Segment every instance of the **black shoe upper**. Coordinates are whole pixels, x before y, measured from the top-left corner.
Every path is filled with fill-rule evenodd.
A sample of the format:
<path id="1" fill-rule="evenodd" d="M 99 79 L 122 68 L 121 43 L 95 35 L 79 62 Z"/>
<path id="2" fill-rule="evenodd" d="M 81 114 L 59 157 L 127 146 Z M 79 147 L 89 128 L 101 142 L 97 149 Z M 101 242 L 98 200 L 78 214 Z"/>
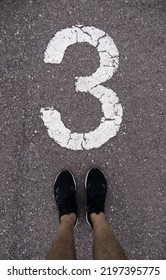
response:
<path id="1" fill-rule="evenodd" d="M 77 217 L 77 213 L 76 194 L 76 184 L 74 178 L 74 176 L 69 171 L 65 170 L 58 174 L 58 175 L 55 181 L 54 188 L 54 193 L 55 199 L 59 214 L 59 219 L 60 219 L 62 215 L 70 214 L 71 213 L 75 213 Z"/>
<path id="2" fill-rule="evenodd" d="M 87 195 L 87 221 L 92 227 L 92 221 L 91 223 L 90 215 L 93 213 L 99 214 L 100 212 L 104 212 L 104 209 L 107 191 L 107 182 L 101 170 L 97 168 L 94 168 L 90 170 L 87 175 L 85 184 Z"/>

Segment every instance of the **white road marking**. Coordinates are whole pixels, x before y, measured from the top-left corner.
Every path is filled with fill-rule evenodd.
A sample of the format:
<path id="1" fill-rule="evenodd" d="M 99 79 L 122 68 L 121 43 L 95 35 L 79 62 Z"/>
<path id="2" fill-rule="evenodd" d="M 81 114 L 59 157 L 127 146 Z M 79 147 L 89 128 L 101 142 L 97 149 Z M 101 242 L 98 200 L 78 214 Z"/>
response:
<path id="1" fill-rule="evenodd" d="M 101 103 L 102 111 L 104 116 L 101 120 L 100 125 L 94 130 L 87 133 L 79 133 L 73 132 L 65 126 L 61 119 L 60 113 L 52 107 L 48 108 L 41 108 L 40 112 L 44 123 L 47 128 L 49 136 L 54 139 L 57 143 L 63 147 L 74 150 L 81 150 L 85 149 L 88 150 L 94 148 L 98 148 L 105 143 L 111 138 L 115 136 L 119 130 L 122 120 L 123 110 L 121 104 L 119 103 L 119 99 L 114 91 L 101 85 L 100 84 L 105 82 L 110 79 L 118 68 L 119 60 L 119 52 L 112 38 L 107 34 L 105 32 L 94 27 L 86 27 L 79 25 L 64 29 L 56 33 L 54 37 L 50 41 L 44 55 L 44 62 L 47 63 L 58 64 L 62 62 L 67 47 L 76 43 L 87 42 L 93 46 L 98 50 L 100 59 L 100 67 L 90 76 L 80 77 L 76 77 L 75 87 L 76 91 L 88 92 L 98 99 Z"/>

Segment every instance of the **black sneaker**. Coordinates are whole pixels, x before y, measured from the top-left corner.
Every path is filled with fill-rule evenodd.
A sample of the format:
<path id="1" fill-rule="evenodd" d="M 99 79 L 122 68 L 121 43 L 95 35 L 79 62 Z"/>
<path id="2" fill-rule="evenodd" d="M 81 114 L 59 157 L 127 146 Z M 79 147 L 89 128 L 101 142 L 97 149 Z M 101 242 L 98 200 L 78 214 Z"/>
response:
<path id="1" fill-rule="evenodd" d="M 106 198 L 107 190 L 107 182 L 101 170 L 97 168 L 93 168 L 87 173 L 85 181 L 85 186 L 87 194 L 87 208 L 86 219 L 88 224 L 92 226 L 92 222 L 90 218 L 90 215 L 93 213 L 99 214 L 100 212 L 104 212 L 104 207 Z"/>
<path id="2" fill-rule="evenodd" d="M 72 213 L 75 213 L 77 217 L 77 211 L 78 208 L 76 202 L 76 182 L 74 177 L 72 173 L 66 170 L 64 170 L 58 174 L 55 180 L 54 187 L 54 193 L 55 199 L 59 214 L 59 221 L 62 215 L 64 215 Z M 75 227 L 77 223 L 77 218 L 76 217 Z"/>

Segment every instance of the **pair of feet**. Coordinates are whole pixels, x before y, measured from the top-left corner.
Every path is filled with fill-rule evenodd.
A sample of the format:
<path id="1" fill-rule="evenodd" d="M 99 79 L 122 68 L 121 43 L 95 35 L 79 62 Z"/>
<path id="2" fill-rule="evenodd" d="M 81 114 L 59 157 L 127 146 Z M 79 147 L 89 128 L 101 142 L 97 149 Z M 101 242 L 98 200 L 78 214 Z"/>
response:
<path id="1" fill-rule="evenodd" d="M 76 225 L 78 217 L 77 212 L 78 207 L 76 201 L 76 182 L 74 177 L 72 173 L 67 170 L 64 170 L 57 175 L 54 186 L 54 193 L 55 199 L 59 214 L 60 222 L 62 216 L 73 213 L 76 215 L 76 219 L 75 224 Z M 107 182 L 101 170 L 97 168 L 93 168 L 88 171 L 85 181 L 85 186 L 87 197 L 87 208 L 86 219 L 88 223 L 92 227 L 91 214 L 95 213 L 98 214 L 102 212 L 104 213 L 104 207 L 106 198 L 107 188 Z"/>

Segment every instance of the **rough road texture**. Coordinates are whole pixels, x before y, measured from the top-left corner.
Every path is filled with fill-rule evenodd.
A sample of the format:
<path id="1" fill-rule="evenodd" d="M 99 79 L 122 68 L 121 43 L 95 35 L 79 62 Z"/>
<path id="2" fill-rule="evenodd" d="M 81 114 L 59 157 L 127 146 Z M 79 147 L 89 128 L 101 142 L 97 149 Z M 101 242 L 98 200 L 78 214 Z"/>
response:
<path id="1" fill-rule="evenodd" d="M 78 259 L 92 259 L 92 232 L 85 220 L 86 205 L 85 201 L 84 180 L 87 171 L 94 165 L 100 166 L 104 170 L 109 186 L 106 208 L 106 212 L 108 220 L 130 259 L 166 259 L 166 253 L 166 111 L 166 81 L 165 77 L 166 55 L 166 2 L 162 0 L 116 0 L 72 1 L 60 0 L 37 1 L 1 0 L 0 4 L 1 24 L 1 34 L 0 38 L 1 52 L 1 115 L 0 119 L 1 131 L 1 142 L 0 149 L 1 155 L 0 168 L 1 172 L 0 209 L 1 218 L 0 233 L 0 259 L 44 259 L 58 228 L 58 218 L 53 195 L 53 184 L 56 174 L 62 169 L 66 168 L 74 172 L 77 181 L 79 213 L 80 218 L 75 233 Z M 114 90 L 118 96 L 123 107 L 124 112 L 122 124 L 117 136 L 112 139 L 100 148 L 87 151 L 72 151 L 61 147 L 49 137 L 40 115 L 40 108 L 52 106 L 61 112 L 63 121 L 72 131 L 87 132 L 99 125 L 101 117 L 101 109 L 100 102 L 90 94 L 76 93 L 74 86 L 75 76 L 85 76 L 90 75 L 97 69 L 99 62 L 98 54 L 95 48 L 86 43 L 77 44 L 69 47 L 61 64 L 57 65 L 44 64 L 44 52 L 49 41 L 57 31 L 76 24 L 94 26 L 108 33 L 113 39 L 120 53 L 120 62 L 118 70 L 110 80 L 104 85 Z"/>

